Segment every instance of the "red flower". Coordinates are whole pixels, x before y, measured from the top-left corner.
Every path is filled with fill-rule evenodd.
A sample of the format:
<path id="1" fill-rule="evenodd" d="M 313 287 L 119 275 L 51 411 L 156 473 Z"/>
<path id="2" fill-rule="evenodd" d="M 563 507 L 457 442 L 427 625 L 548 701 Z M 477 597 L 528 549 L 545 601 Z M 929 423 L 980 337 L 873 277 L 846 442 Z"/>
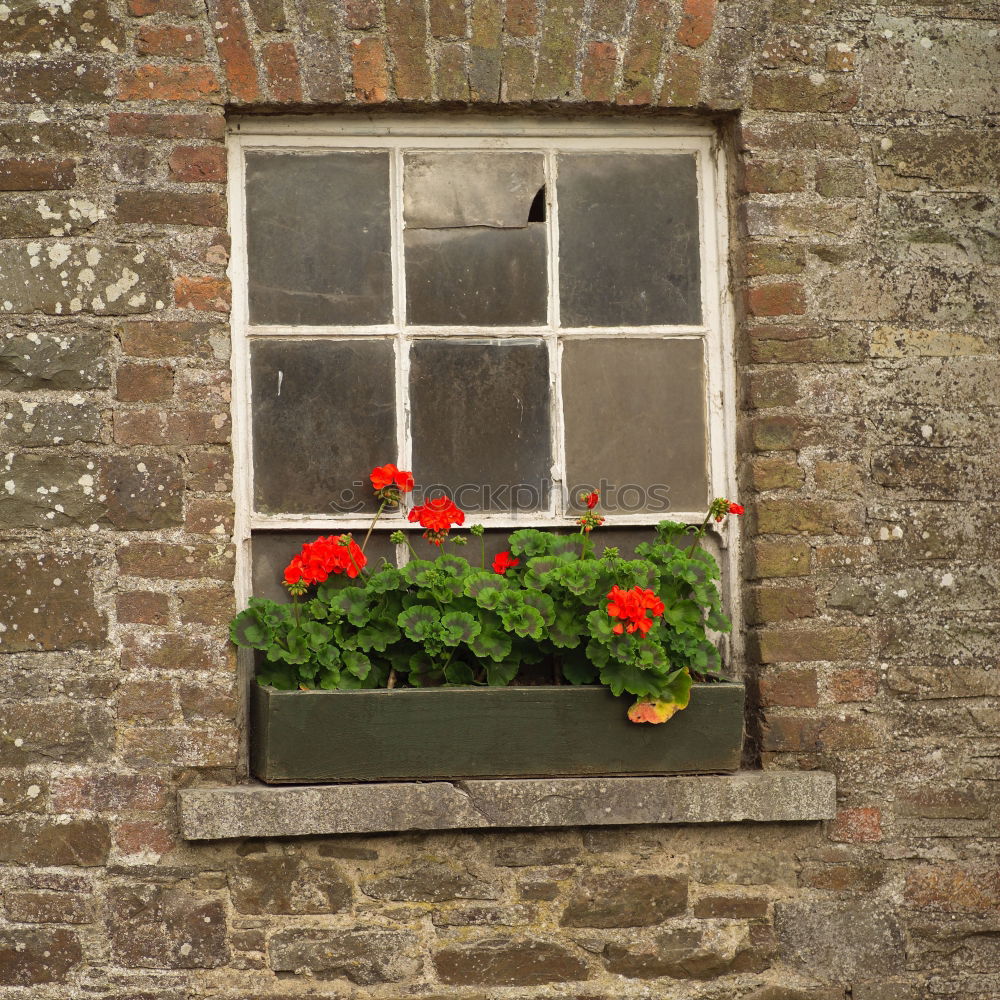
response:
<path id="1" fill-rule="evenodd" d="M 711 504 L 709 510 L 709 516 L 713 518 L 717 523 L 722 521 L 727 514 L 743 515 L 745 509 L 740 505 L 725 498 L 720 497 L 714 499 Z"/>
<path id="2" fill-rule="evenodd" d="M 347 535 L 318 537 L 314 542 L 304 544 L 299 554 L 294 556 L 284 572 L 284 583 L 290 587 L 304 587 L 323 582 L 331 575 L 344 574 L 353 579 L 357 577 L 366 564 L 366 558 L 360 547 Z"/>
<path id="3" fill-rule="evenodd" d="M 494 559 L 492 565 L 494 572 L 501 575 L 505 574 L 508 569 L 518 566 L 521 561 L 517 558 L 512 558 L 510 551 L 505 551 L 497 554 Z"/>
<path id="4" fill-rule="evenodd" d="M 452 526 L 463 525 L 465 518 L 464 513 L 447 497 L 442 495 L 430 499 L 423 504 L 415 507 L 408 513 L 408 521 L 417 522 L 425 528 L 424 537 L 436 545 L 440 546 Z"/>
<path id="5" fill-rule="evenodd" d="M 644 589 L 637 586 L 625 591 L 615 585 L 607 595 L 609 602 L 606 608 L 610 617 L 621 619 L 612 629 L 616 634 L 640 632 L 643 637 L 648 633 L 653 623 L 652 618 L 663 614 L 664 603 L 649 589 Z M 629 622 L 627 626 L 623 625 L 622 621 Z M 652 616 L 647 618 L 647 611 Z"/>
<path id="6" fill-rule="evenodd" d="M 740 505 L 733 502 L 730 502 L 728 506 L 728 513 L 740 516 L 744 515 L 744 507 Z"/>
<path id="7" fill-rule="evenodd" d="M 589 509 L 593 509 L 599 503 L 599 494 L 596 490 L 584 496 L 583 499 Z"/>
<path id="8" fill-rule="evenodd" d="M 370 475 L 372 486 L 377 492 L 393 486 L 401 492 L 410 492 L 415 484 L 411 472 L 399 470 L 392 462 L 387 464 L 373 469 Z"/>

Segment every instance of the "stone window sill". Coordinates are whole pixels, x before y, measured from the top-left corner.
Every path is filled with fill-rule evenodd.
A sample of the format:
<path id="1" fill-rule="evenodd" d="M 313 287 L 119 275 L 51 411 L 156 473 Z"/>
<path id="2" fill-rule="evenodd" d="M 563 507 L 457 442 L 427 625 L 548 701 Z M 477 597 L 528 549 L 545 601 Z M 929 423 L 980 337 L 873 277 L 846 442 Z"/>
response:
<path id="1" fill-rule="evenodd" d="M 730 775 L 651 777 L 505 779 L 296 786 L 269 786 L 257 783 L 225 787 L 184 789 L 179 792 L 181 834 L 189 840 L 470 829 L 531 828 L 578 826 L 757 822 L 807 822 L 834 818 L 836 777 L 826 772 L 749 771 Z"/>

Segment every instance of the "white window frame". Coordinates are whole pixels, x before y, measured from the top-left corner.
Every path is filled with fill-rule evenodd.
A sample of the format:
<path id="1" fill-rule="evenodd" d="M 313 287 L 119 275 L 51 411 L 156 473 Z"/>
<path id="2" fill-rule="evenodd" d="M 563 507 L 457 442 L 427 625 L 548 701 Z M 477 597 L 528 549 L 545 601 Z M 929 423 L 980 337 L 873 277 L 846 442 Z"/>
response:
<path id="1" fill-rule="evenodd" d="M 574 524 L 578 513 L 558 513 L 565 464 L 560 365 L 554 363 L 561 336 L 609 340 L 615 336 L 700 339 L 706 344 L 708 481 L 713 496 L 736 497 L 734 312 L 730 293 L 725 149 L 715 128 L 707 123 L 531 118 L 347 115 L 319 118 L 235 118 L 230 121 L 228 139 L 232 351 L 236 576 L 236 599 L 242 607 L 251 595 L 250 538 L 256 530 L 357 531 L 368 526 L 371 515 L 258 514 L 253 511 L 249 341 L 254 337 L 299 339 L 354 339 L 368 335 L 397 338 L 526 339 L 548 343 L 553 386 L 551 507 L 548 512 L 476 513 L 472 519 L 490 528 L 555 527 Z M 337 149 L 390 150 L 393 316 L 391 323 L 363 327 L 250 325 L 246 237 L 245 152 L 253 150 L 316 152 Z M 547 215 L 550 235 L 548 251 L 549 295 L 547 325 L 511 328 L 460 326 L 407 326 L 403 266 L 402 151 L 457 150 L 545 151 Z M 560 328 L 559 322 L 557 186 L 553 174 L 556 151 L 635 152 L 639 151 L 691 153 L 696 158 L 699 202 L 702 324 L 692 326 Z M 400 468 L 412 468 L 406 399 L 408 352 L 396 346 L 397 457 Z M 739 520 L 733 517 L 716 528 L 729 582 L 736 581 Z M 612 515 L 614 526 L 648 526 L 665 516 L 681 522 L 700 523 L 705 511 L 670 511 L 663 515 L 647 513 Z M 737 637 L 740 627 L 738 587 L 729 585 L 726 604 Z M 402 511 L 380 520 L 380 529 L 411 528 Z M 741 643 L 730 642 L 730 661 Z"/>

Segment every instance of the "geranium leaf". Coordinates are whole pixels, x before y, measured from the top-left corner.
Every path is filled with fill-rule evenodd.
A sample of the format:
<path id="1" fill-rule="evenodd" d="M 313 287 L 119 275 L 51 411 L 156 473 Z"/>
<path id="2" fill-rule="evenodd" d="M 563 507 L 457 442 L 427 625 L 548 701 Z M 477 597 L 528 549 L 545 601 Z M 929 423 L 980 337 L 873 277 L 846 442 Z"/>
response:
<path id="1" fill-rule="evenodd" d="M 422 642 L 432 635 L 440 619 L 440 615 L 436 609 L 427 605 L 415 605 L 401 612 L 397 619 L 397 623 L 403 630 L 407 637 L 416 642 Z"/>

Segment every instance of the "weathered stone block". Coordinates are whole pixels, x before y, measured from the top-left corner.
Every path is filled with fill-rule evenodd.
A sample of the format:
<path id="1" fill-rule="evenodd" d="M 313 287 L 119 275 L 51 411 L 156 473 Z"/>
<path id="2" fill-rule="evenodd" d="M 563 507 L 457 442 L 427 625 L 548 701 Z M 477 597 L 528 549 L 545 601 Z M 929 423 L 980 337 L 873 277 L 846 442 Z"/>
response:
<path id="1" fill-rule="evenodd" d="M 90 760 L 96 754 L 106 753 L 111 747 L 113 726 L 110 713 L 106 707 L 69 702 L 17 703 L 0 705 L 0 766 L 20 766 L 54 761 L 75 762 Z"/>
<path id="2" fill-rule="evenodd" d="M 131 884 L 109 887 L 107 931 L 115 961 L 127 968 L 182 969 L 215 968 L 225 964 L 229 957 L 226 913 L 222 903 L 202 894 L 195 894 L 179 886 Z"/>
<path id="3" fill-rule="evenodd" d="M 441 980 L 449 985 L 534 986 L 549 983 L 585 980 L 592 977 L 593 972 L 586 962 L 567 948 L 553 942 L 530 939 L 493 938 L 466 945 L 461 945 L 440 950 L 434 955 L 434 965 Z"/>
<path id="4" fill-rule="evenodd" d="M 5 405 L 0 404 L 0 448 L 7 446 L 34 447 L 70 444 L 78 441 L 95 442 L 100 440 L 103 418 L 100 408 L 79 395 L 75 395 L 65 402 L 50 402 L 23 398 Z"/>
<path id="5" fill-rule="evenodd" d="M 122 455 L 104 457 L 101 462 L 97 487 L 101 495 L 105 496 L 104 507 L 107 518 L 114 527 L 124 530 L 146 530 L 169 527 L 181 523 L 184 480 L 181 464 L 177 459 L 149 456 Z"/>
<path id="6" fill-rule="evenodd" d="M 12 987 L 27 987 L 50 983 L 62 983 L 67 981 L 71 972 L 78 967 L 82 959 L 82 950 L 78 936 L 68 930 L 56 929 L 12 929 L 0 930 L 0 985 Z"/>
<path id="7" fill-rule="evenodd" d="M 105 637 L 105 618 L 97 609 L 90 574 L 93 564 L 91 556 L 33 552 L 0 557 L 0 621 L 5 627 L 0 634 L 0 649 L 7 651 L 95 648 L 103 644 Z"/>
<path id="8" fill-rule="evenodd" d="M 400 901 L 440 902 L 458 899 L 498 899 L 500 894 L 495 886 L 473 875 L 463 868 L 444 865 L 426 865 L 414 869 L 365 881 L 361 885 L 362 891 L 373 898 Z"/>
<path id="9" fill-rule="evenodd" d="M 19 865 L 80 867 L 97 867 L 106 864 L 110 846 L 110 836 L 107 824 L 102 821 L 78 820 L 67 822 L 55 822 L 34 816 L 20 819 L 7 819 L 0 821 L 0 862 Z"/>
<path id="10" fill-rule="evenodd" d="M 80 235 L 98 223 L 104 216 L 104 211 L 85 198 L 56 193 L 44 192 L 31 194 L 0 195 L 0 232 L 6 237 L 18 237 L 22 238 L 72 236 Z"/>
<path id="11" fill-rule="evenodd" d="M 170 301 L 169 265 L 158 253 L 138 245 L 100 243 L 83 244 L 46 240 L 26 244 L 0 247 L 0 297 L 9 303 L 8 313 L 29 313 L 38 311 L 53 315 L 68 315 L 82 312 L 115 315 L 152 312 Z"/>
<path id="12" fill-rule="evenodd" d="M 350 885 L 333 864 L 308 864 L 298 857 L 272 856 L 242 859 L 230 873 L 229 884 L 234 907 L 241 913 L 260 914 L 299 914 L 336 913 L 348 907 L 353 899 Z"/>
<path id="13" fill-rule="evenodd" d="M 867 978 L 875 968 L 882 974 L 902 970 L 904 959 L 902 934 L 897 918 L 884 908 L 863 900 L 853 900 L 844 902 L 812 900 L 775 904 L 775 924 L 779 945 L 779 956 L 782 961 L 807 972 L 822 968 L 828 975 L 849 978 Z"/>
<path id="14" fill-rule="evenodd" d="M 15 326 L 0 329 L 0 388 L 18 391 L 40 388 L 74 390 L 106 387 L 110 381 L 106 353 L 111 340 L 103 334 L 82 329 L 75 323 L 72 328 L 65 326 L 53 326 L 50 330 L 40 333 Z"/>
<path id="15" fill-rule="evenodd" d="M 636 875 L 616 875 L 612 873 L 600 873 L 584 877 L 576 888 L 561 916 L 560 922 L 563 926 L 611 928 L 647 926 L 660 923 L 668 917 L 683 913 L 687 905 L 687 879 L 654 874 Z"/>
<path id="16" fill-rule="evenodd" d="M 272 936 L 268 946 L 268 958 L 271 968 L 277 972 L 299 972 L 307 970 L 319 978 L 343 977 L 361 985 L 400 981 L 416 975 L 421 967 L 418 939 L 412 933 L 372 928 L 357 927 L 350 930 L 281 929 Z"/>

